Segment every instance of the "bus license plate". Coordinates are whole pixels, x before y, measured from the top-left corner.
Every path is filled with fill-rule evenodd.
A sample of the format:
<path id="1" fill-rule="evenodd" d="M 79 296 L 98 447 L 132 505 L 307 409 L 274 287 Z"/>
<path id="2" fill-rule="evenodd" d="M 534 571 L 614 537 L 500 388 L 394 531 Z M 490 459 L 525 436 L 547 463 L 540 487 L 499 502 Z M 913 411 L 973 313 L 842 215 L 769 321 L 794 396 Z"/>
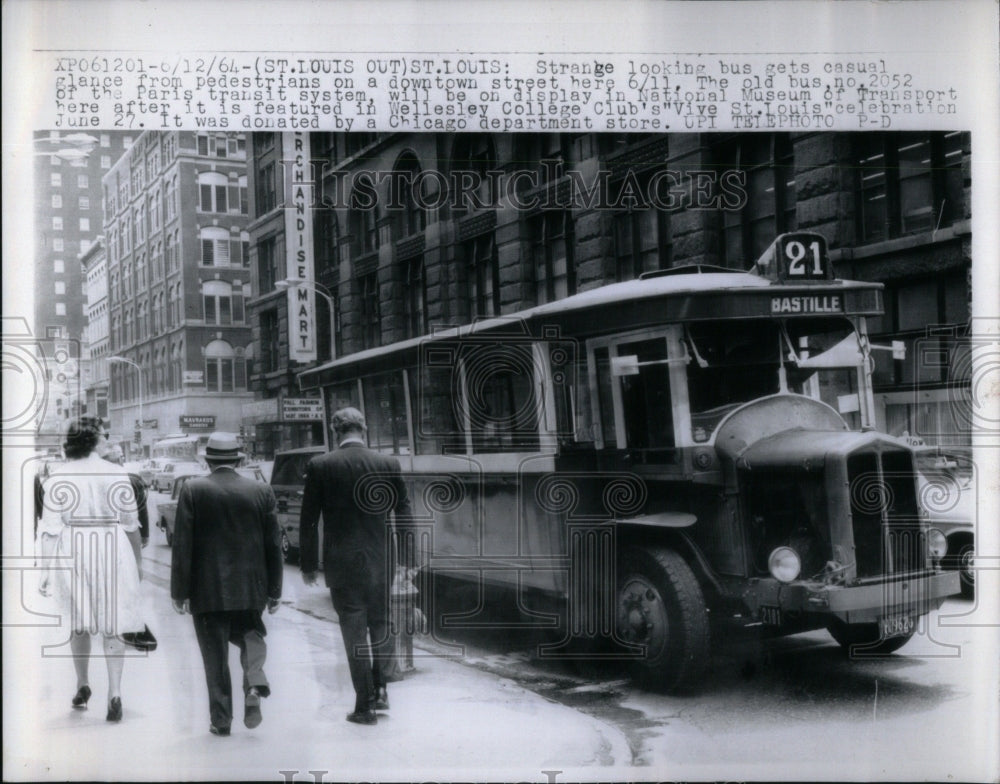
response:
<path id="1" fill-rule="evenodd" d="M 781 625 L 781 611 L 779 607 L 771 606 L 760 606 L 760 616 L 762 623 L 766 625 L 779 626 Z"/>
<path id="2" fill-rule="evenodd" d="M 879 619 L 880 637 L 882 639 L 906 635 L 913 631 L 915 622 L 912 616 L 903 615 L 883 617 Z"/>

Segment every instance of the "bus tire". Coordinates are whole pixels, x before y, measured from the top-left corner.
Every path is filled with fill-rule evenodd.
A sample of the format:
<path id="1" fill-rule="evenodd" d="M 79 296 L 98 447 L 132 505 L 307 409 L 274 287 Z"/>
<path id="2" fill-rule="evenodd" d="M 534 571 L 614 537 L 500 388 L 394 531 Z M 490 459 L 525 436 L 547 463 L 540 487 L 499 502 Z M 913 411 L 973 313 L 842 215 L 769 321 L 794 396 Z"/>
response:
<path id="1" fill-rule="evenodd" d="M 881 639 L 878 625 L 873 623 L 849 624 L 837 620 L 830 623 L 827 628 L 834 640 L 850 655 L 856 654 L 863 657 L 887 655 L 895 652 L 905 645 L 914 635 L 916 628 L 905 635 L 898 636 Z"/>
<path id="2" fill-rule="evenodd" d="M 616 595 L 616 626 L 619 639 L 627 643 L 645 645 L 646 649 L 643 659 L 635 664 L 636 676 L 641 685 L 660 691 L 687 691 L 699 686 L 708 663 L 710 646 L 710 632 L 704 596 L 695 574 L 679 553 L 665 548 L 628 547 L 623 553 L 619 563 L 619 577 Z"/>

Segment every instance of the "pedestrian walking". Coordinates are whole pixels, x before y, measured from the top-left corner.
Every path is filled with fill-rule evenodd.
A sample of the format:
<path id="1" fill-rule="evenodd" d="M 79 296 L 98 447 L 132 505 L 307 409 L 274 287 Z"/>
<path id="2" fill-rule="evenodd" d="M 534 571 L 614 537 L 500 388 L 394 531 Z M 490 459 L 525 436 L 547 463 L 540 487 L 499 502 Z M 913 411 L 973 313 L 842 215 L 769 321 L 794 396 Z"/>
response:
<path id="1" fill-rule="evenodd" d="M 139 528 L 142 549 L 146 547 L 149 541 L 149 519 L 146 487 L 140 476 L 132 472 L 128 472 L 129 481 L 136 499 L 140 528 Z M 124 466 L 124 459 L 121 447 L 108 445 L 108 440 L 102 441 L 107 446 L 103 455 L 104 459 L 113 464 Z"/>
<path id="2" fill-rule="evenodd" d="M 108 675 L 108 721 L 119 722 L 123 716 L 121 689 L 125 647 L 122 634 L 143 632 L 140 591 L 141 569 L 141 548 L 136 500 L 126 471 L 101 459 L 98 446 L 107 436 L 99 418 L 83 417 L 69 424 L 64 446 L 66 462 L 53 466 L 43 486 L 43 505 L 39 528 L 45 568 L 40 590 L 44 593 L 51 591 L 70 621 L 70 645 L 77 677 L 77 691 L 70 704 L 77 709 L 86 709 L 92 693 L 88 674 L 92 634 L 101 634 Z"/>
<path id="3" fill-rule="evenodd" d="M 390 579 L 395 561 L 388 511 L 394 511 L 397 528 L 412 524 L 410 504 L 397 459 L 368 449 L 365 443 L 366 422 L 357 408 L 343 408 L 334 413 L 331 425 L 338 449 L 312 459 L 307 466 L 300 520 L 300 563 L 306 585 L 315 584 L 318 565 L 318 519 L 322 512 L 324 541 L 323 565 L 326 582 L 338 616 L 355 694 L 355 707 L 346 720 L 371 726 L 377 723 L 377 710 L 388 710 L 389 704 L 383 668 L 394 652 L 388 624 Z"/>
<path id="4" fill-rule="evenodd" d="M 233 711 L 231 678 L 228 663 L 228 644 L 239 647 L 243 677 L 244 725 L 252 730 L 262 722 L 260 700 L 270 695 L 270 687 L 263 669 L 266 658 L 265 628 L 262 617 L 265 605 L 272 614 L 278 609 L 281 594 L 283 569 L 275 496 L 270 486 L 241 476 L 234 470 L 241 457 L 236 438 L 230 433 L 213 432 L 206 445 L 205 460 L 212 472 L 208 476 L 191 478 L 183 486 L 178 500 L 171 566 L 171 593 L 174 609 L 179 613 L 191 612 L 204 665 L 209 698 L 211 733 L 222 736 L 230 735 Z"/>

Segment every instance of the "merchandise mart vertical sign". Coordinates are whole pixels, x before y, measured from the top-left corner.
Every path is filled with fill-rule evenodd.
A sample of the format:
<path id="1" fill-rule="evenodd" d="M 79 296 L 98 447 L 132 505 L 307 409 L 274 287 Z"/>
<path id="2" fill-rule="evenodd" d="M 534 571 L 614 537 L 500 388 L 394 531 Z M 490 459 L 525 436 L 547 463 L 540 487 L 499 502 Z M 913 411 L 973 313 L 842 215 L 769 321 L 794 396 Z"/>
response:
<path id="1" fill-rule="evenodd" d="M 294 361 L 303 362 L 316 361 L 317 355 L 315 317 L 315 293 L 311 284 L 314 279 L 314 267 L 312 209 L 314 184 L 311 178 L 309 133 L 282 133 L 282 160 L 284 171 L 285 198 L 286 278 L 290 280 L 301 280 L 311 282 L 303 285 L 290 285 L 287 292 L 288 300 L 289 358 Z"/>

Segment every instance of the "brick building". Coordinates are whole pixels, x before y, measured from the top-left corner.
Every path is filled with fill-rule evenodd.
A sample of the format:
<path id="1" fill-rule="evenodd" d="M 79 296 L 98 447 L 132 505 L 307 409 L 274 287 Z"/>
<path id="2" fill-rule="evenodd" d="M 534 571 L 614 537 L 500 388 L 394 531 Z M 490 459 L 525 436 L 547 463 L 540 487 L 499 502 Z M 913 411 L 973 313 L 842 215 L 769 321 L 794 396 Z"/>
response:
<path id="1" fill-rule="evenodd" d="M 239 432 L 241 403 L 253 398 L 246 381 L 253 358 L 244 304 L 250 293 L 248 215 L 245 136 L 232 133 L 144 132 L 103 179 L 107 263 L 110 354 L 129 361 L 109 360 L 110 417 L 113 436 L 138 444 L 138 452 L 149 455 L 151 445 L 168 434 L 196 434 L 218 429 Z M 144 424 L 140 435 L 135 432 L 140 417 Z"/>
<path id="2" fill-rule="evenodd" d="M 88 367 L 86 353 L 82 348 L 85 339 L 87 301 L 84 274 L 80 261 L 100 235 L 102 225 L 101 178 L 130 146 L 135 135 L 118 132 L 102 132 L 94 134 L 39 131 L 34 134 L 34 318 L 33 335 L 42 339 L 41 350 L 57 355 L 69 354 L 74 358 L 70 365 L 78 375 L 64 384 L 56 379 L 66 370 L 57 356 L 48 355 L 50 400 L 42 430 L 46 434 L 62 434 L 69 417 L 78 415 L 86 408 L 81 391 L 88 381 L 83 374 Z"/>
<path id="3" fill-rule="evenodd" d="M 286 187 L 291 188 L 281 135 L 254 135 L 250 175 L 255 219 L 250 232 L 254 295 L 248 307 L 260 358 L 253 377 L 254 388 L 268 400 L 300 395 L 294 375 L 327 359 L 332 338 L 338 356 L 430 333 L 434 326 L 464 324 L 477 318 L 503 315 L 657 269 L 697 263 L 745 270 L 779 233 L 794 229 L 816 231 L 827 237 L 838 276 L 886 283 L 886 315 L 868 327 L 878 346 L 902 339 L 908 346 L 905 361 L 879 351 L 875 370 L 877 421 L 889 433 L 922 435 L 930 441 L 968 441 L 968 435 L 954 419 L 956 397 L 968 386 L 968 362 L 952 345 L 968 324 L 971 251 L 969 134 L 957 132 L 612 135 L 608 134 L 311 134 L 307 153 L 313 164 L 313 280 L 338 303 L 332 322 L 317 298 L 315 324 L 319 345 L 315 361 L 288 362 L 288 298 L 279 284 L 289 270 L 283 209 Z M 275 404 L 260 414 L 269 437 L 259 443 L 265 451 L 321 440 L 321 434 L 283 421 Z"/>

